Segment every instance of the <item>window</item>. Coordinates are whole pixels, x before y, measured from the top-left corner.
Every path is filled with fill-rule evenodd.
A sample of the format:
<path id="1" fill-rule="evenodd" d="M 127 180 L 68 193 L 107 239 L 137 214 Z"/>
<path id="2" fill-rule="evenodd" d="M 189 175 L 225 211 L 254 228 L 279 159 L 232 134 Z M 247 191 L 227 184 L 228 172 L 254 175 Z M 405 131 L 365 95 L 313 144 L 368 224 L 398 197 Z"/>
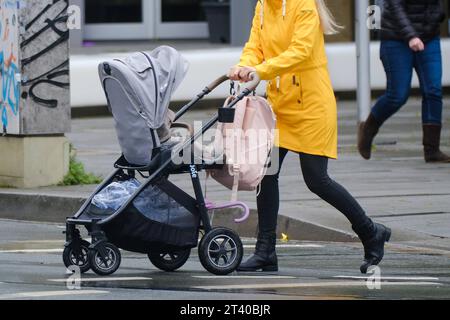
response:
<path id="1" fill-rule="evenodd" d="M 143 5 L 142 0 L 88 0 L 86 3 L 86 23 L 90 24 L 111 23 L 143 23 Z"/>
<path id="2" fill-rule="evenodd" d="M 201 22 L 205 21 L 205 16 L 202 9 L 201 4 L 202 0 L 162 0 L 162 22 Z"/>

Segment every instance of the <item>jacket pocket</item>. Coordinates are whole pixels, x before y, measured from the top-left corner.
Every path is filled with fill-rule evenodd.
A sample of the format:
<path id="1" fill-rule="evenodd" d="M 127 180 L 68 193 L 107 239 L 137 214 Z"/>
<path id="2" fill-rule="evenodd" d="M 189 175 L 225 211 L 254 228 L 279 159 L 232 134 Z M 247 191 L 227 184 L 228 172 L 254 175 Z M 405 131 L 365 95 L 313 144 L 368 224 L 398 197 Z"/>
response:
<path id="1" fill-rule="evenodd" d="M 292 80 L 292 84 L 296 93 L 297 100 L 296 103 L 301 106 L 302 104 L 303 106 L 303 86 L 301 76 L 297 74 L 294 74 Z"/>

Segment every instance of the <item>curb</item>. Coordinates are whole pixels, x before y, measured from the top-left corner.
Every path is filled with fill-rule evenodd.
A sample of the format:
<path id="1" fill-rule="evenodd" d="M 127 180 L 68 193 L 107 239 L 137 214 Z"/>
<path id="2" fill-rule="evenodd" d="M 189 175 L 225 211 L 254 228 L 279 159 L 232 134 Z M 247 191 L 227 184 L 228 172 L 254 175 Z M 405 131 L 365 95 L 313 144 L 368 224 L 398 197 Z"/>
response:
<path id="1" fill-rule="evenodd" d="M 11 219 L 21 221 L 28 221 L 64 224 L 66 218 L 74 215 L 86 200 L 87 198 L 50 195 L 31 193 L 16 193 L 0 192 L 0 219 Z M 348 233 L 280 215 L 278 234 L 284 233 L 288 235 L 290 240 L 307 241 L 338 242 L 355 242 L 357 239 Z M 251 210 L 251 214 L 249 220 L 242 224 L 234 224 L 233 219 L 236 215 L 235 210 L 225 210 L 213 215 L 212 221 L 213 225 L 227 227 L 235 230 L 243 237 L 248 237 L 255 238 L 257 235 L 257 214 L 256 210 Z"/>
<path id="2" fill-rule="evenodd" d="M 67 197 L 47 195 L 38 194 L 2 193 L 0 195 L 0 218 L 5 219 L 10 219 L 28 221 L 55 223 L 60 223 L 64 224 L 66 218 L 72 216 L 82 205 L 86 199 L 77 197 Z"/>

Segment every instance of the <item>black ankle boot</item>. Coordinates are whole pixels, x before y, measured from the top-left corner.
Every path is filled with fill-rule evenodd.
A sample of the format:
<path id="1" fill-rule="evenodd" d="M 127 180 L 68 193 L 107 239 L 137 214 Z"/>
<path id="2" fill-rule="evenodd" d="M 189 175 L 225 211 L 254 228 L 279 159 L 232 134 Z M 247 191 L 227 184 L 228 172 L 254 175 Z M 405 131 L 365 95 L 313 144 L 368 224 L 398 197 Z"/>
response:
<path id="1" fill-rule="evenodd" d="M 246 261 L 240 265 L 237 271 L 242 272 L 256 272 L 260 271 L 267 272 L 278 272 L 278 260 L 276 252 L 276 233 L 269 233 L 267 234 L 262 234 L 258 237 L 258 241 L 256 245 L 256 250 L 254 254 Z"/>
<path id="2" fill-rule="evenodd" d="M 440 149 L 441 134 L 442 126 L 435 124 L 423 124 L 423 137 L 424 153 L 425 161 L 428 163 L 450 163 L 450 157 L 442 152 Z"/>
<path id="3" fill-rule="evenodd" d="M 365 226 L 353 229 L 357 233 L 363 244 L 365 253 L 364 261 L 360 269 L 361 273 L 366 274 L 371 266 L 376 266 L 380 264 L 384 256 L 384 248 L 386 243 L 390 241 L 392 230 L 380 224 L 372 223 Z"/>
<path id="4" fill-rule="evenodd" d="M 364 159 L 369 160 L 371 157 L 372 147 L 373 141 L 375 137 L 378 133 L 382 123 L 375 118 L 371 113 L 366 121 L 360 124 L 358 136 L 358 149 L 360 154 Z"/>

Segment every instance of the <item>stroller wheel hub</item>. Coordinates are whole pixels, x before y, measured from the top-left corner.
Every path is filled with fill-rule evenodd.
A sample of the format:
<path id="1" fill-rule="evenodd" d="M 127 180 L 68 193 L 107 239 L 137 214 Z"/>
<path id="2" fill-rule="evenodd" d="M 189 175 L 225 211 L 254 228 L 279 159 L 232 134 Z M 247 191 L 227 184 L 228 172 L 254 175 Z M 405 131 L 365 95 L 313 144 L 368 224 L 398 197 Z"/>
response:
<path id="1" fill-rule="evenodd" d="M 235 271 L 242 261 L 243 255 L 243 245 L 238 235 L 232 230 L 224 228 L 216 228 L 204 236 L 199 247 L 199 257 L 202 264 L 209 272 L 218 275 L 226 275 Z"/>

